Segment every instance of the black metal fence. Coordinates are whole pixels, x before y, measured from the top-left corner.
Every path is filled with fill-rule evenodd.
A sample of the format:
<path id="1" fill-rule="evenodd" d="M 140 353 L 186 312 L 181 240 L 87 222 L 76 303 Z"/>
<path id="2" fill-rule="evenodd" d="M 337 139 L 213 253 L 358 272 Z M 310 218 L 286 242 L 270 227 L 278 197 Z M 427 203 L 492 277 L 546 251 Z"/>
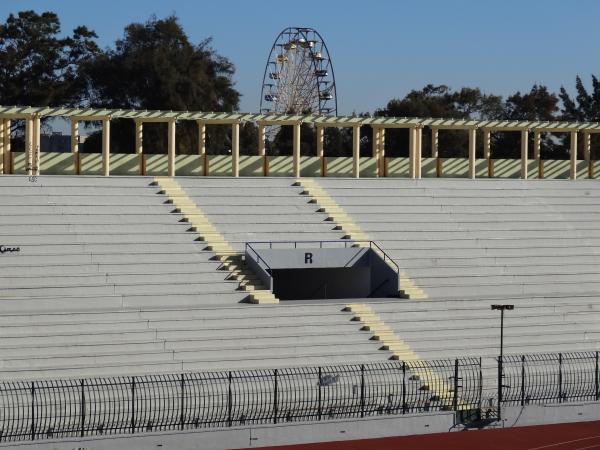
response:
<path id="1" fill-rule="evenodd" d="M 522 405 L 540 403 L 557 403 L 573 401 L 593 401 L 600 400 L 599 352 L 574 352 L 570 353 L 540 354 L 516 356 L 504 356 L 502 367 L 503 376 L 501 385 L 502 393 L 502 404 L 509 405 Z"/>
<path id="2" fill-rule="evenodd" d="M 388 414 L 403 414 L 424 411 L 479 409 L 481 396 L 481 360 L 468 358 L 451 360 L 406 362 L 392 361 L 378 364 L 296 368 L 245 371 L 190 373 L 175 375 L 0 383 L 0 441 L 9 441 L 200 428 L 358 417 Z"/>
<path id="3" fill-rule="evenodd" d="M 375 364 L 313 367 L 244 371 L 187 373 L 168 375 L 0 383 L 0 441 L 9 441 L 215 427 L 360 417 L 444 410 L 466 412 L 481 411 L 483 383 L 481 358 L 463 358 L 450 360 L 422 361 L 392 361 Z M 584 352 L 514 356 L 504 356 L 502 364 L 502 382 L 497 384 L 501 406 L 600 400 L 599 352 Z M 496 380 L 489 379 L 486 387 L 494 386 Z M 489 417 L 489 404 L 484 416 Z"/>

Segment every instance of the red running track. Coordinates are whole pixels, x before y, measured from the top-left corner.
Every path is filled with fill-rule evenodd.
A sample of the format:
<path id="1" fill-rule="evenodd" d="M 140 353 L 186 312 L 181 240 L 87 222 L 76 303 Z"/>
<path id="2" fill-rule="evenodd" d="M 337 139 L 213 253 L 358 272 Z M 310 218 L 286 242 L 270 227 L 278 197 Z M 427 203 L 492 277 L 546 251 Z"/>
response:
<path id="1" fill-rule="evenodd" d="M 294 445 L 263 447 L 272 450 L 393 450 L 399 449 L 406 450 L 474 449 L 495 450 L 583 450 L 600 449 L 600 421 L 563 424 L 467 431 L 384 438 Z"/>

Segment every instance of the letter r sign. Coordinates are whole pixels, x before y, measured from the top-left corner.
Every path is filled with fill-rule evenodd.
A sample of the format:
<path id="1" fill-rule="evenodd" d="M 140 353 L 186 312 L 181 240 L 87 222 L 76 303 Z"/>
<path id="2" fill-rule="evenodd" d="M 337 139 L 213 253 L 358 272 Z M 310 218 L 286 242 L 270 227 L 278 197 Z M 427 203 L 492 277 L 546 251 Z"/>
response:
<path id="1" fill-rule="evenodd" d="M 305 264 L 312 264 L 313 262 L 312 257 L 313 259 L 313 254 L 309 252 L 306 252 L 304 256 Z"/>

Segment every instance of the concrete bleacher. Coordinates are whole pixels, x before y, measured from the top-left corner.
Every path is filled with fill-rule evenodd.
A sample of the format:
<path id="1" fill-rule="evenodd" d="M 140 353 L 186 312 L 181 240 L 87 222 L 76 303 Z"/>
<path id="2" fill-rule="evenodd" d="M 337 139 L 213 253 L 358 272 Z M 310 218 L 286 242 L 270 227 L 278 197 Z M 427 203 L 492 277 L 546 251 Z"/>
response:
<path id="1" fill-rule="evenodd" d="M 12 380 L 141 374 L 187 370 L 217 370 L 385 360 L 376 343 L 368 340 L 337 304 L 297 305 L 289 308 L 263 307 L 256 309 L 242 303 L 248 295 L 213 258 L 213 254 L 182 219 L 150 177 L 40 177 L 33 183 L 26 177 L 0 176 L 0 245 L 20 248 L 20 252 L 6 252 L 0 256 L 0 338 L 1 379 Z M 245 186 L 244 191 L 256 192 L 257 199 L 265 187 L 292 192 L 278 204 L 269 204 L 270 215 L 253 205 L 242 218 L 249 224 L 235 230 L 233 218 L 231 233 L 239 233 L 235 245 L 239 248 L 249 236 L 267 240 L 279 227 L 294 240 L 299 229 L 315 229 L 310 238 L 341 238 L 340 233 L 331 231 L 332 225 L 322 225 L 322 216 L 313 212 L 288 179 L 283 183 L 265 179 L 265 185 Z M 235 217 L 238 206 L 227 205 L 227 196 L 217 199 L 224 216 Z M 224 180 L 214 180 L 219 190 L 229 183 Z M 301 201 L 286 209 L 293 199 Z M 293 209 L 298 214 L 286 216 Z"/>
<path id="2" fill-rule="evenodd" d="M 484 384 L 494 395 L 500 330 L 499 312 L 489 310 L 492 303 L 515 304 L 515 309 L 505 314 L 505 354 L 582 351 L 600 350 L 600 185 L 596 182 L 497 180 L 478 180 L 475 185 L 471 180 L 345 180 L 323 179 L 318 182 L 369 237 L 379 243 L 385 250 L 427 295 L 428 299 L 393 302 L 369 302 L 370 308 L 422 359 L 433 359 L 465 356 L 482 357 Z"/>
<path id="3" fill-rule="evenodd" d="M 259 241 L 307 241 L 338 240 L 343 238 L 344 233 L 335 229 L 334 224 L 326 221 L 328 215 L 318 211 L 319 207 L 308 202 L 306 198 L 300 195 L 303 191 L 302 187 L 294 185 L 294 179 L 276 178 L 178 178 L 179 183 L 236 250 L 243 251 L 246 242 Z"/>
<path id="4" fill-rule="evenodd" d="M 344 308 L 347 303 L 366 302 L 421 359 L 482 356 L 487 384 L 495 385 L 495 358 L 498 352 L 499 316 L 490 310 L 491 303 L 514 303 L 516 310 L 507 312 L 505 333 L 507 354 L 599 349 L 600 337 L 600 188 L 595 181 L 446 180 L 373 180 L 321 179 L 317 181 L 364 232 L 384 249 L 429 297 L 422 300 L 384 299 L 287 302 L 276 305 L 245 305 L 248 295 L 230 275 L 154 182 L 148 177 L 41 177 L 31 183 L 27 177 L 5 176 L 0 177 L 0 245 L 20 247 L 20 251 L 0 254 L 0 341 L 1 380 L 13 380 L 260 368 L 382 361 L 392 357 Z M 289 178 L 177 178 L 178 184 L 238 253 L 248 241 L 341 240 L 346 234 Z"/>
<path id="5" fill-rule="evenodd" d="M 600 293 L 600 186 L 596 181 L 522 180 L 428 180 L 356 180 L 325 179 L 318 181 L 372 240 L 376 241 L 431 298 L 479 298 L 503 296 L 575 295 Z"/>

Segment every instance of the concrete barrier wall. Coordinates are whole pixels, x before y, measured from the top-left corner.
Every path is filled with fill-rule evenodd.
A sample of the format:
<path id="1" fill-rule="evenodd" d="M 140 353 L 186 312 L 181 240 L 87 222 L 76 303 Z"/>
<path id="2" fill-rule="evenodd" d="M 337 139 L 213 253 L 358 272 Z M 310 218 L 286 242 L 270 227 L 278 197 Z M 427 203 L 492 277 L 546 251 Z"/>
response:
<path id="1" fill-rule="evenodd" d="M 467 178 L 469 165 L 467 158 L 422 158 L 422 178 L 434 178 L 438 176 L 438 164 L 443 178 Z M 74 154 L 67 152 L 40 152 L 40 174 L 59 175 L 72 175 L 76 173 Z M 110 154 L 110 175 L 139 175 L 140 156 L 136 154 Z M 189 176 L 202 176 L 204 172 L 204 160 L 200 155 L 175 155 L 176 175 Z M 352 157 L 325 157 L 326 165 L 326 177 L 352 177 Z M 492 159 L 493 171 L 493 178 L 520 178 L 521 162 L 517 159 Z M 543 160 L 543 179 L 568 179 L 570 175 L 570 160 Z M 264 176 L 264 157 L 256 155 L 241 155 L 239 160 L 240 176 Z M 208 175 L 213 176 L 232 176 L 232 155 L 208 155 Z M 292 156 L 267 156 L 269 176 L 293 176 Z M 146 175 L 168 175 L 168 159 L 166 154 L 145 155 Z M 102 175 L 102 154 L 80 153 L 82 175 Z M 388 158 L 385 159 L 387 176 L 409 178 L 409 158 Z M 303 155 L 300 159 L 301 175 L 307 177 L 321 177 L 322 163 L 320 157 Z M 376 176 L 376 160 L 372 157 L 360 157 L 360 177 L 371 178 Z M 21 152 L 12 152 L 12 174 L 26 174 L 25 154 Z M 475 172 L 477 178 L 488 178 L 488 160 L 479 158 L 476 162 Z M 577 179 L 589 179 L 590 165 L 585 161 L 577 161 Z M 528 160 L 528 179 L 539 179 L 539 168 L 537 160 Z M 592 178 L 600 179 L 600 161 L 592 161 Z"/>
<path id="2" fill-rule="evenodd" d="M 421 164 L 422 178 L 433 178 L 437 177 L 437 158 L 422 158 Z"/>
<path id="3" fill-rule="evenodd" d="M 12 173 L 15 174 L 25 174 L 26 172 L 25 167 L 26 163 L 25 160 L 25 153 L 23 152 L 12 152 Z"/>
<path id="4" fill-rule="evenodd" d="M 326 165 L 326 175 L 329 177 L 352 177 L 352 158 L 348 157 L 325 157 Z"/>
<path id="5" fill-rule="evenodd" d="M 139 167 L 141 158 L 140 159 L 140 155 L 134 154 L 110 154 L 110 171 L 111 175 L 139 175 L 140 173 Z M 45 173 L 42 169 L 41 174 Z"/>
<path id="6" fill-rule="evenodd" d="M 566 160 L 543 160 L 543 168 L 544 178 L 549 179 L 569 179 L 570 161 Z"/>
<path id="7" fill-rule="evenodd" d="M 578 161 L 577 164 L 577 170 L 576 168 L 577 174 L 577 178 L 580 179 L 585 179 L 589 178 L 589 163 L 585 161 Z"/>
<path id="8" fill-rule="evenodd" d="M 469 163 L 468 159 L 462 158 L 441 158 L 441 169 L 442 177 L 447 178 L 468 178 L 469 174 Z"/>
<path id="9" fill-rule="evenodd" d="M 90 154 L 80 153 L 81 175 L 103 175 L 102 166 L 102 154 Z"/>
<path id="10" fill-rule="evenodd" d="M 386 165 L 387 169 L 386 172 L 388 177 L 403 177 L 408 178 L 410 174 L 409 169 L 409 158 L 386 158 Z"/>
<path id="11" fill-rule="evenodd" d="M 372 157 L 362 157 L 358 160 L 360 160 L 360 177 L 366 177 L 371 178 L 376 176 L 376 169 L 377 171 L 376 163 L 376 159 Z"/>
<path id="12" fill-rule="evenodd" d="M 264 158 L 261 156 L 241 155 L 239 161 L 239 170 L 240 176 L 263 176 Z"/>
<path id="13" fill-rule="evenodd" d="M 232 161 L 230 155 L 208 155 L 208 174 L 211 176 L 232 176 Z"/>
<path id="14" fill-rule="evenodd" d="M 315 156 L 301 156 L 300 161 L 301 175 L 307 177 L 317 177 L 321 176 L 321 159 Z"/>
<path id="15" fill-rule="evenodd" d="M 176 155 L 175 160 L 176 170 L 176 174 L 184 176 L 199 176 L 203 175 L 203 160 L 204 158 L 199 155 Z"/>
<path id="16" fill-rule="evenodd" d="M 283 176 L 288 177 L 293 176 L 292 157 L 290 156 L 268 156 L 269 176 Z"/>
<path id="17" fill-rule="evenodd" d="M 168 164 L 167 155 L 159 154 L 154 154 L 150 155 L 146 155 L 146 174 L 155 176 L 156 175 L 163 176 L 168 174 Z"/>
<path id="18" fill-rule="evenodd" d="M 161 448 L 165 449 L 196 450 L 239 449 L 243 448 L 339 441 L 447 432 L 453 425 L 453 413 L 449 412 L 413 414 L 351 420 L 334 420 L 318 422 L 290 423 L 247 427 L 171 432 L 111 436 L 88 438 L 70 438 L 33 442 L 15 442 L 0 444 L 0 448 L 16 448 L 32 450 L 70 450 L 76 448 L 102 450 L 125 449 L 136 450 Z"/>
<path id="19" fill-rule="evenodd" d="M 493 169 L 493 178 L 520 178 L 521 170 L 521 161 L 512 159 L 492 159 Z M 481 176 L 487 177 L 489 175 L 487 173 Z M 537 164 L 535 161 L 534 163 L 537 170 Z M 487 163 L 486 165 L 486 173 L 487 171 Z M 487 161 L 485 160 L 477 160 L 480 161 Z M 528 174 L 529 177 L 529 171 Z"/>
<path id="20" fill-rule="evenodd" d="M 72 175 L 76 174 L 74 153 L 46 152 L 42 152 L 40 155 L 40 171 L 42 174 L 57 175 Z"/>
<path id="21" fill-rule="evenodd" d="M 571 403 L 540 405 L 512 406 L 503 408 L 503 423 L 504 427 L 526 426 L 535 425 L 595 421 L 600 420 L 600 410 L 598 402 L 583 402 L 581 403 Z"/>

